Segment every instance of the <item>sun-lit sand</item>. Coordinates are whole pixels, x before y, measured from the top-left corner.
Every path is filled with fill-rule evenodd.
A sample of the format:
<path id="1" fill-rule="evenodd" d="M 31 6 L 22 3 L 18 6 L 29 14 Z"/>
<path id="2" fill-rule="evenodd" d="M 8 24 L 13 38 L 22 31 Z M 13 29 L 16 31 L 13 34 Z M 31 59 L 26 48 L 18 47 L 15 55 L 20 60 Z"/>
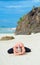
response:
<path id="1" fill-rule="evenodd" d="M 4 36 L 14 36 L 15 38 L 16 39 L 5 41 L 0 41 L 0 65 L 40 65 L 40 33 L 36 33 L 38 34 L 25 35 L 21 35 L 7 34 L 0 34 L 0 38 Z M 24 55 L 18 56 L 13 55 L 15 54 L 9 54 L 8 55 L 7 50 L 15 45 L 13 44 L 16 44 L 16 42 L 23 42 L 24 46 L 26 46 L 30 48 L 32 52 L 28 53 L 27 53 Z"/>

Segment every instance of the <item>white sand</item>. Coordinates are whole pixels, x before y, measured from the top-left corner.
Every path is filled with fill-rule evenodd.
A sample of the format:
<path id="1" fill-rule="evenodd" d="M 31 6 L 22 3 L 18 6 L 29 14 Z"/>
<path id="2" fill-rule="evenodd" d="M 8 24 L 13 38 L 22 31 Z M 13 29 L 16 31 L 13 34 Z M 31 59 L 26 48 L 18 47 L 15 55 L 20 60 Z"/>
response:
<path id="1" fill-rule="evenodd" d="M 9 36 L 14 36 L 15 38 L 15 39 L 8 41 L 0 41 L 0 65 L 40 65 L 40 33 L 36 33 L 38 34 L 25 35 L 19 35 L 15 36 L 14 34 L 0 34 L 0 39 L 2 36 L 11 35 Z M 23 42 L 25 46 L 29 47 L 30 49 L 31 47 L 32 52 L 31 53 L 27 53 L 24 55 L 20 56 L 16 56 L 12 54 L 11 55 L 7 53 L 7 50 L 12 47 L 13 47 L 13 46 L 16 42 L 20 42 L 19 41 Z"/>

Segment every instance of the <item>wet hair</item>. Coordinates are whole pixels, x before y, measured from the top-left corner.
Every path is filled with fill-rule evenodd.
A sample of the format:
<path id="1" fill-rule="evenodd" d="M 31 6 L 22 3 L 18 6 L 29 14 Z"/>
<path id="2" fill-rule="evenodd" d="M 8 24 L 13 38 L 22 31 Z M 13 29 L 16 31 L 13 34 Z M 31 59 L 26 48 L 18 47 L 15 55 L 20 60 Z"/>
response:
<path id="1" fill-rule="evenodd" d="M 14 52 L 13 48 L 10 48 L 7 52 L 10 54 L 14 53 Z M 29 53 L 30 51 L 31 53 L 31 49 L 26 47 L 23 48 L 25 48 L 25 52 Z"/>

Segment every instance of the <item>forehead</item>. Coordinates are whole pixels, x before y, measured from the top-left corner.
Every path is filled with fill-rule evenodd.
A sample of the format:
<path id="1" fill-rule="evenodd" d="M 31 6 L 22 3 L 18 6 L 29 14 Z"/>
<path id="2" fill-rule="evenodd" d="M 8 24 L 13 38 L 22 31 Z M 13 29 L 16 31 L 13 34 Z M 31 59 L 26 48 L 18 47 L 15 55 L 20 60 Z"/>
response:
<path id="1" fill-rule="evenodd" d="M 14 46 L 18 47 L 16 46 L 23 46 L 23 44 L 19 43 L 18 43 Z"/>

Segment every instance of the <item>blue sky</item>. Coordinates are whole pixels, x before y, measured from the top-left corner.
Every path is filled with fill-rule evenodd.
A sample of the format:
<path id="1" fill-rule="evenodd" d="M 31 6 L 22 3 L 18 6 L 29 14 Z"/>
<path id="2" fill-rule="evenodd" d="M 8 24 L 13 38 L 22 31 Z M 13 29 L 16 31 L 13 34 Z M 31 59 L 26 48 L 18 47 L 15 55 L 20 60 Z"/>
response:
<path id="1" fill-rule="evenodd" d="M 33 6 L 38 7 L 36 6 L 40 6 L 40 0 L 9 0 L 11 1 L 7 0 L 9 1 L 5 0 L 0 0 L 0 27 L 16 27 L 17 26 L 17 22 L 19 19 L 21 17 L 26 14 L 31 10 Z"/>

